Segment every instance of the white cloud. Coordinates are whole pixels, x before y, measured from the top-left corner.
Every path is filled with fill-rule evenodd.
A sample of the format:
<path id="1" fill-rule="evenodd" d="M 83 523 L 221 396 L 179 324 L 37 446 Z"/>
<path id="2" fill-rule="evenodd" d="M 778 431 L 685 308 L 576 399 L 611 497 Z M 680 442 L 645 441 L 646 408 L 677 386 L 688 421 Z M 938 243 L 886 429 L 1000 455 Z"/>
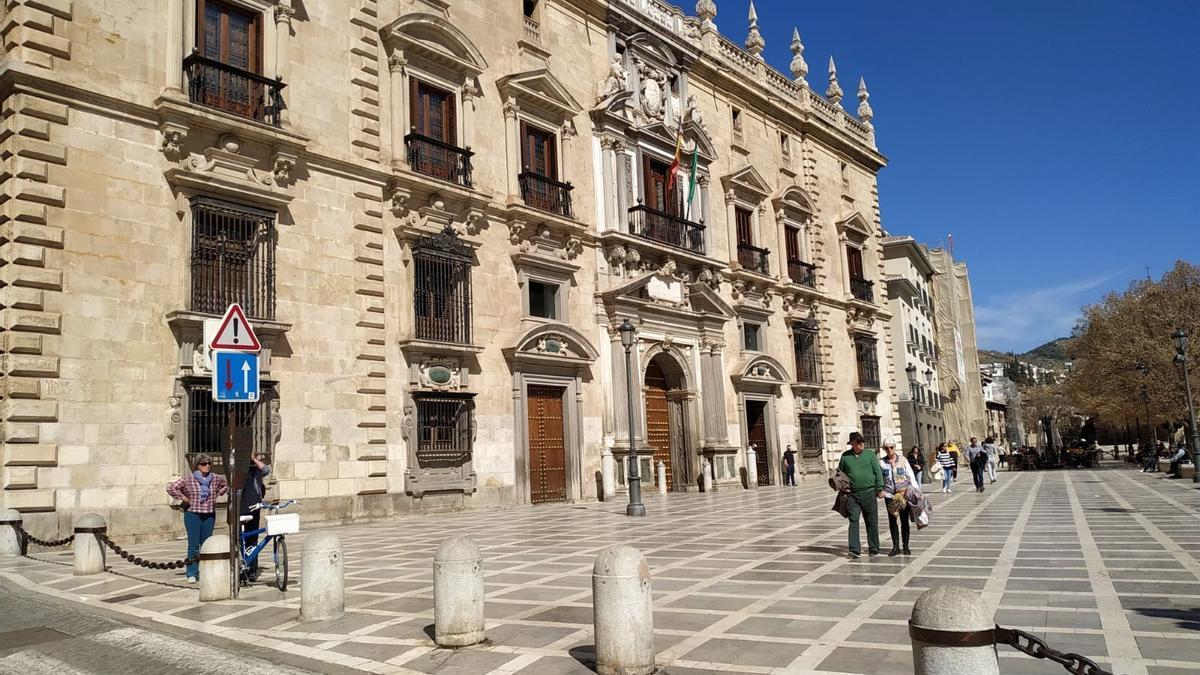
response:
<path id="1" fill-rule="evenodd" d="M 1047 287 L 1030 289 L 996 295 L 976 302 L 975 312 L 978 348 L 1022 352 L 1056 338 L 1069 336 L 1079 316 L 1082 305 L 1095 301 L 1095 291 L 1108 284 L 1119 275 L 1111 274 Z"/>

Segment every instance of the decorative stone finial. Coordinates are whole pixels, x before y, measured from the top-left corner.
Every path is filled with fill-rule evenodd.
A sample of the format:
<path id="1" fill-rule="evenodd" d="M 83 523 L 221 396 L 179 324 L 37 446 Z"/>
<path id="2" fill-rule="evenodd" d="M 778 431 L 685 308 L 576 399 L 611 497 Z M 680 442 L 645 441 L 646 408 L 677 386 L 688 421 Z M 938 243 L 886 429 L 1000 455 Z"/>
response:
<path id="1" fill-rule="evenodd" d="M 757 14 L 752 0 L 749 6 L 749 31 L 745 43 L 746 48 L 752 55 L 761 60 L 763 59 L 762 53 L 766 43 L 759 30 Z"/>
<path id="2" fill-rule="evenodd" d="M 717 14 L 717 8 L 714 0 L 698 0 L 695 7 L 696 16 L 705 24 L 711 24 Z"/>
<path id="3" fill-rule="evenodd" d="M 791 49 L 793 56 L 790 66 L 791 73 L 796 81 L 804 81 L 809 71 L 808 65 L 803 57 L 804 45 L 802 44 L 798 29 L 794 28 Z"/>
<path id="4" fill-rule="evenodd" d="M 858 116 L 863 123 L 870 126 L 873 118 L 873 111 L 868 101 L 869 97 L 869 93 L 864 78 L 860 77 L 859 85 L 857 95 L 859 101 L 859 105 L 857 110 Z"/>
<path id="5" fill-rule="evenodd" d="M 828 100 L 835 105 L 840 105 L 843 95 L 843 91 L 838 83 L 836 67 L 833 57 L 830 56 L 828 68 L 829 82 L 825 95 Z"/>

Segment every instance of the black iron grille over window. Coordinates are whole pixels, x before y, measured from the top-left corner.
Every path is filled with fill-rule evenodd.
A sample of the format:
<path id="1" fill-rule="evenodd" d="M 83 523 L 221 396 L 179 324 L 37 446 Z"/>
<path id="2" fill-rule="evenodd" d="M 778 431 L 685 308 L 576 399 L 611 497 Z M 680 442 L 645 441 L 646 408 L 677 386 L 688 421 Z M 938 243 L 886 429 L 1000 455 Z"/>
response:
<path id="1" fill-rule="evenodd" d="M 206 198 L 194 198 L 192 202 L 191 309 L 197 312 L 222 314 L 230 303 L 239 303 L 250 318 L 273 319 L 275 315 L 275 213 Z"/>
<path id="2" fill-rule="evenodd" d="M 863 387 L 878 388 L 880 384 L 876 342 L 874 338 L 863 335 L 857 335 L 854 340 L 855 344 L 859 385 Z"/>
<path id="3" fill-rule="evenodd" d="M 793 331 L 794 354 L 796 363 L 797 381 L 805 383 L 816 383 L 820 382 L 817 349 L 817 332 L 815 328 L 802 325 L 796 325 Z"/>
<path id="4" fill-rule="evenodd" d="M 470 396 L 414 393 L 417 418 L 417 460 L 422 468 L 458 467 L 469 458 L 472 446 L 471 432 L 474 402 Z"/>
<path id="5" fill-rule="evenodd" d="M 260 400 L 253 404 L 234 404 L 218 403 L 213 400 L 210 383 L 203 381 L 185 382 L 187 397 L 187 418 L 188 430 L 186 456 L 188 467 L 192 467 L 196 457 L 202 454 L 211 455 L 214 471 L 223 472 L 229 438 L 228 413 L 231 406 L 235 413 L 234 443 L 235 449 L 239 450 L 238 462 L 247 462 L 250 449 L 262 455 L 264 462 L 270 464 L 273 453 L 274 432 L 269 411 L 270 403 L 278 397 L 275 384 L 263 383 Z M 240 442 L 250 446 L 243 448 L 237 447 Z"/>
<path id="6" fill-rule="evenodd" d="M 881 445 L 880 421 L 878 417 L 860 417 L 861 432 L 864 438 L 866 448 L 878 450 Z"/>
<path id="7" fill-rule="evenodd" d="M 801 453 L 803 457 L 815 458 L 820 456 L 824 444 L 822 424 L 822 417 L 818 415 L 799 415 Z"/>
<path id="8" fill-rule="evenodd" d="M 471 271 L 474 259 L 472 250 L 459 239 L 453 229 L 447 228 L 437 235 L 423 239 L 414 251 L 414 275 L 415 335 L 417 339 L 458 344 L 470 344 L 472 335 L 471 330 Z"/>

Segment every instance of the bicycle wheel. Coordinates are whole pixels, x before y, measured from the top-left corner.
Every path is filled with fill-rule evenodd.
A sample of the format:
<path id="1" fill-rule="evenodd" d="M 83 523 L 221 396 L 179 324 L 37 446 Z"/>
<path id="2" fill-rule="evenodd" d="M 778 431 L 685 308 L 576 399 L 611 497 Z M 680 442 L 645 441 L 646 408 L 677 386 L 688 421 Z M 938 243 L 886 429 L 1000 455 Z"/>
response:
<path id="1" fill-rule="evenodd" d="M 284 536 L 281 535 L 274 538 L 273 546 L 276 586 L 281 591 L 286 591 L 288 580 L 288 559 L 286 542 Z"/>

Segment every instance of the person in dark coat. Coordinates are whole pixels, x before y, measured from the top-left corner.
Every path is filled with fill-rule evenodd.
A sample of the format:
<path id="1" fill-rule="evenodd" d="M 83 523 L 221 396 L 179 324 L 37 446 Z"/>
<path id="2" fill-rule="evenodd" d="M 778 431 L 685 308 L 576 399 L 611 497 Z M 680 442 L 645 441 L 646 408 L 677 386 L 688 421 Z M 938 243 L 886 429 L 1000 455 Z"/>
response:
<path id="1" fill-rule="evenodd" d="M 240 493 L 240 514 L 250 518 L 244 525 L 244 531 L 249 532 L 259 529 L 261 509 L 251 508 L 260 504 L 265 500 L 265 477 L 271 473 L 271 466 L 265 463 L 258 454 L 252 454 L 246 477 Z M 252 549 L 258 544 L 258 534 L 245 537 L 245 544 L 247 551 Z M 254 581 L 258 575 L 257 566 L 247 570 L 247 580 Z"/>

